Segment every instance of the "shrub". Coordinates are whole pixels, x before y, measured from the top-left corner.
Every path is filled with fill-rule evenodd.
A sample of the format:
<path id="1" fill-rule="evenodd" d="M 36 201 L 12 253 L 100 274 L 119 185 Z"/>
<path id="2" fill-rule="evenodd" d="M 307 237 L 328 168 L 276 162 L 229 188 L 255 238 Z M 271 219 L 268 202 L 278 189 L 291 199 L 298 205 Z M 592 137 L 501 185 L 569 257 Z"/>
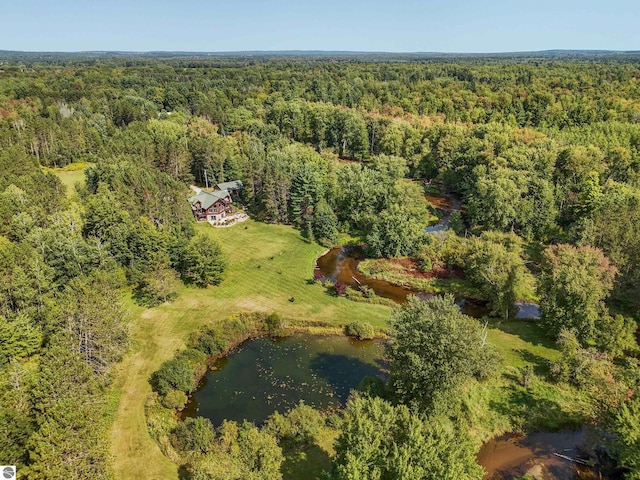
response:
<path id="1" fill-rule="evenodd" d="M 365 285 L 364 285 L 360 287 L 360 289 L 362 293 L 365 298 L 375 298 L 376 296 L 375 291 L 371 288 Z"/>
<path id="2" fill-rule="evenodd" d="M 217 331 L 211 328 L 206 327 L 194 333 L 190 336 L 189 344 L 190 346 L 204 353 L 209 356 L 217 355 L 224 352 L 227 347 L 226 339 Z"/>
<path id="3" fill-rule="evenodd" d="M 464 222 L 461 214 L 459 211 L 455 211 L 451 214 L 449 224 L 452 230 L 457 234 L 461 234 L 464 230 L 465 226 L 464 227 Z"/>
<path id="4" fill-rule="evenodd" d="M 243 314 L 235 315 L 224 320 L 203 326 L 197 331 L 191 334 L 189 338 L 188 345 L 192 348 L 196 349 L 204 353 L 208 356 L 217 355 L 224 353 L 239 342 L 263 332 L 265 324 L 263 322 L 265 318 L 262 314 L 257 314 Z"/>
<path id="5" fill-rule="evenodd" d="M 347 289 L 347 285 L 343 282 L 339 281 L 336 281 L 333 286 L 335 292 L 338 296 L 342 296 L 345 295 Z"/>
<path id="6" fill-rule="evenodd" d="M 284 336 L 286 332 L 285 331 L 287 327 L 287 323 L 281 316 L 276 313 L 272 313 L 265 318 L 265 324 L 267 328 L 268 334 L 273 337 Z"/>
<path id="7" fill-rule="evenodd" d="M 178 359 L 183 359 L 187 361 L 191 366 L 195 366 L 203 363 L 206 359 L 206 355 L 202 352 L 197 349 L 189 348 L 182 351 L 175 357 Z"/>
<path id="8" fill-rule="evenodd" d="M 368 323 L 364 322 L 353 322 L 347 325 L 346 330 L 347 335 L 357 338 L 359 340 L 373 339 L 375 336 L 375 331 L 373 327 Z"/>
<path id="9" fill-rule="evenodd" d="M 424 272 L 423 273 L 431 271 L 433 269 L 433 265 L 431 259 L 428 257 L 424 257 L 421 261 L 418 268 L 420 272 Z"/>
<path id="10" fill-rule="evenodd" d="M 162 399 L 162 404 L 167 408 L 174 410 L 182 410 L 185 406 L 187 402 L 188 398 L 184 392 L 177 390 L 170 390 Z"/>
<path id="11" fill-rule="evenodd" d="M 272 434 L 288 447 L 311 444 L 317 441 L 322 427 L 325 425 L 325 420 L 322 414 L 317 410 L 301 402 L 284 416 L 277 412 L 270 416 L 266 425 L 266 431 Z"/>
<path id="12" fill-rule="evenodd" d="M 367 376 L 362 379 L 357 388 L 357 390 L 362 396 L 371 397 L 378 397 L 385 398 L 386 388 L 385 383 L 378 377 L 371 376 Z"/>
<path id="13" fill-rule="evenodd" d="M 215 432 L 212 424 L 209 419 L 202 417 L 188 418 L 183 422 L 179 423 L 172 431 L 170 437 L 170 441 L 173 447 L 182 452 L 199 453 L 206 453 L 210 451 L 215 441 Z"/>
<path id="14" fill-rule="evenodd" d="M 315 282 L 323 281 L 321 280 L 325 277 L 319 269 L 314 269 L 314 276 L 313 278 Z"/>
<path id="15" fill-rule="evenodd" d="M 155 391 L 162 395 L 166 395 L 170 390 L 178 390 L 189 393 L 195 389 L 195 381 L 192 367 L 187 360 L 176 358 L 165 362 L 161 365 L 160 369 L 153 374 L 151 379 L 151 383 Z"/>

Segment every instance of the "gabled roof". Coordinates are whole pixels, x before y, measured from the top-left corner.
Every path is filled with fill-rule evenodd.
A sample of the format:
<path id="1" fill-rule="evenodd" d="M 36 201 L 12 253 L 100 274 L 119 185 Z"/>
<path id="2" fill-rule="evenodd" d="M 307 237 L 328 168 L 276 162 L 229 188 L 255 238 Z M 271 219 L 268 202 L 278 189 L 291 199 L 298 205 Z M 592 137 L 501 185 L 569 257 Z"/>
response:
<path id="1" fill-rule="evenodd" d="M 230 197 L 229 193 L 226 189 L 210 192 L 202 191 L 196 195 L 193 196 L 188 199 L 189 203 L 193 205 L 194 204 L 199 201 L 203 209 L 207 209 L 211 206 L 218 201 L 223 199 L 226 197 Z"/>
<path id="2" fill-rule="evenodd" d="M 243 183 L 239 180 L 235 180 L 237 181 L 232 181 L 224 182 L 216 184 L 217 185 L 215 186 L 221 190 L 238 190 L 243 188 Z"/>

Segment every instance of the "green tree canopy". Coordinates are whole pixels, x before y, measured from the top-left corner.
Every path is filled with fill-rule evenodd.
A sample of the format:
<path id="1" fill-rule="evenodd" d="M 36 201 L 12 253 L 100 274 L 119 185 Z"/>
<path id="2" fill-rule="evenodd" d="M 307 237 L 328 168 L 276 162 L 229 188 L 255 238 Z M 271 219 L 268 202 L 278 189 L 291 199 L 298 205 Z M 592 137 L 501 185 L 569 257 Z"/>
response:
<path id="1" fill-rule="evenodd" d="M 540 296 L 541 320 L 555 337 L 564 328 L 574 330 L 580 341 L 584 344 L 595 339 L 597 331 L 601 328 L 600 324 L 608 319 L 608 312 L 605 302 L 613 286 L 616 269 L 600 249 L 589 247 L 575 247 L 565 244 L 549 246 L 544 252 L 538 284 L 538 292 Z"/>
<path id="2" fill-rule="evenodd" d="M 209 235 L 199 234 L 192 238 L 187 245 L 184 251 L 180 269 L 184 277 L 198 286 L 205 287 L 208 285 L 218 285 L 222 280 L 225 264 L 224 257 L 219 243 Z"/>
<path id="3" fill-rule="evenodd" d="M 475 320 L 461 313 L 452 296 L 435 297 L 425 303 L 413 296 L 406 303 L 395 310 L 390 321 L 388 354 L 391 370 L 389 384 L 400 400 L 408 404 L 417 404 L 429 411 L 438 406 L 455 405 L 454 391 L 461 385 L 473 377 L 484 377 L 492 373 L 497 364 L 497 357 L 492 347 L 486 343 L 482 326 Z"/>
<path id="4" fill-rule="evenodd" d="M 506 320 L 514 318 L 517 312 L 516 301 L 530 295 L 534 289 L 535 280 L 525 266 L 522 256 L 522 241 L 515 233 L 505 234 L 494 232 L 484 232 L 481 237 L 472 239 L 465 265 L 470 278 L 486 296 L 490 300 L 494 314 Z"/>
<path id="5" fill-rule="evenodd" d="M 344 412 L 344 421 L 341 433 L 336 443 L 336 455 L 331 479 L 340 480 L 478 480 L 482 478 L 482 468 L 478 466 L 475 460 L 475 448 L 466 433 L 451 426 L 428 421 L 414 414 L 404 405 L 394 406 L 387 402 L 378 398 L 367 398 L 355 397 L 350 400 Z"/>

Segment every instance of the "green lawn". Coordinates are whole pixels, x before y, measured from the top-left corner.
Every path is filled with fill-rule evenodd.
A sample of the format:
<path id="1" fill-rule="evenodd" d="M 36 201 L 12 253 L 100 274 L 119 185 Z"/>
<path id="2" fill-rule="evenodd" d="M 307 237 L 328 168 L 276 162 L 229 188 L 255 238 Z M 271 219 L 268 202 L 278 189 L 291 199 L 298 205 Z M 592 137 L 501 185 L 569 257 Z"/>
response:
<path id="1" fill-rule="evenodd" d="M 178 478 L 177 466 L 165 458 L 147 432 L 144 411 L 145 400 L 151 392 L 148 379 L 152 372 L 164 361 L 172 357 L 177 349 L 182 348 L 187 335 L 205 322 L 224 318 L 236 312 L 265 311 L 276 311 L 285 317 L 299 321 L 318 322 L 339 326 L 354 320 L 367 321 L 378 327 L 383 327 L 390 314 L 390 307 L 358 303 L 329 295 L 321 285 L 311 283 L 314 260 L 325 249 L 317 244 L 308 244 L 293 227 L 258 223 L 251 220 L 228 228 L 215 229 L 207 224 L 199 224 L 196 229 L 219 240 L 227 257 L 228 263 L 225 279 L 220 286 L 203 289 L 183 287 L 177 300 L 172 303 L 145 310 L 131 304 L 133 320 L 131 331 L 133 350 L 120 365 L 116 376 L 115 387 L 119 392 L 120 404 L 116 413 L 111 435 L 112 452 L 116 479 L 157 479 Z"/>
<path id="2" fill-rule="evenodd" d="M 507 366 L 516 368 L 520 368 L 529 365 L 539 368 L 543 365 L 559 359 L 559 353 L 553 341 L 546 336 L 542 328 L 536 323 L 532 321 L 513 321 L 497 323 L 489 326 L 488 335 L 488 341 L 495 346 Z"/>

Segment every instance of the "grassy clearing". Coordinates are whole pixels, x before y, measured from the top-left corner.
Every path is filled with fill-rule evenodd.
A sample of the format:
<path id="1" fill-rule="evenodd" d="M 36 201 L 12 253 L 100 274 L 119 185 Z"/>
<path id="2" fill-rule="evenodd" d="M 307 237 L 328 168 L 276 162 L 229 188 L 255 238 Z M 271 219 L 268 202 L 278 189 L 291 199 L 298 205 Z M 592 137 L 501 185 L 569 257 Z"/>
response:
<path id="1" fill-rule="evenodd" d="M 111 432 L 111 448 L 115 476 L 119 479 L 157 479 L 178 478 L 177 466 L 168 460 L 148 433 L 144 412 L 145 401 L 151 391 L 147 378 L 182 346 L 189 333 L 208 321 L 225 318 L 236 312 L 277 312 L 285 318 L 319 324 L 336 329 L 354 320 L 366 321 L 379 328 L 384 326 L 390 312 L 390 307 L 356 303 L 329 295 L 321 285 L 311 282 L 314 260 L 325 249 L 319 245 L 307 243 L 295 229 L 286 226 L 261 224 L 250 220 L 230 228 L 215 229 L 206 224 L 197 225 L 197 230 L 219 240 L 229 261 L 225 279 L 220 286 L 203 289 L 183 287 L 177 300 L 173 303 L 145 310 L 131 304 L 133 320 L 131 335 L 134 346 L 133 350 L 119 366 L 114 387 L 120 394 L 120 403 Z M 318 452 L 318 459 L 325 457 Z"/>
<path id="2" fill-rule="evenodd" d="M 500 375 L 487 382 L 474 384 L 465 395 L 465 404 L 472 423 L 476 426 L 474 433 L 479 440 L 483 441 L 505 432 L 516 431 L 525 432 L 541 430 L 552 431 L 579 425 L 585 421 L 585 413 L 590 409 L 588 400 L 574 388 L 550 381 L 549 374 L 549 364 L 559 359 L 560 353 L 552 342 L 545 336 L 542 328 L 534 322 L 522 321 L 505 322 L 489 325 L 488 341 L 495 346 L 504 362 Z M 523 371 L 526 366 L 532 366 L 534 374 L 525 388 L 523 384 Z"/>
<path id="3" fill-rule="evenodd" d="M 56 174 L 66 188 L 66 194 L 68 198 L 72 197 L 75 193 L 75 185 L 84 182 L 85 178 L 85 171 L 88 166 L 88 163 L 74 163 L 65 167 L 53 169 L 51 168 L 44 170 Z"/>
<path id="4" fill-rule="evenodd" d="M 285 460 L 282 466 L 283 480 L 324 480 L 323 472 L 331 472 L 331 458 L 335 453 L 333 445 L 339 434 L 338 430 L 327 427 L 320 432 L 319 440 L 314 444 L 303 449 L 285 453 Z"/>

